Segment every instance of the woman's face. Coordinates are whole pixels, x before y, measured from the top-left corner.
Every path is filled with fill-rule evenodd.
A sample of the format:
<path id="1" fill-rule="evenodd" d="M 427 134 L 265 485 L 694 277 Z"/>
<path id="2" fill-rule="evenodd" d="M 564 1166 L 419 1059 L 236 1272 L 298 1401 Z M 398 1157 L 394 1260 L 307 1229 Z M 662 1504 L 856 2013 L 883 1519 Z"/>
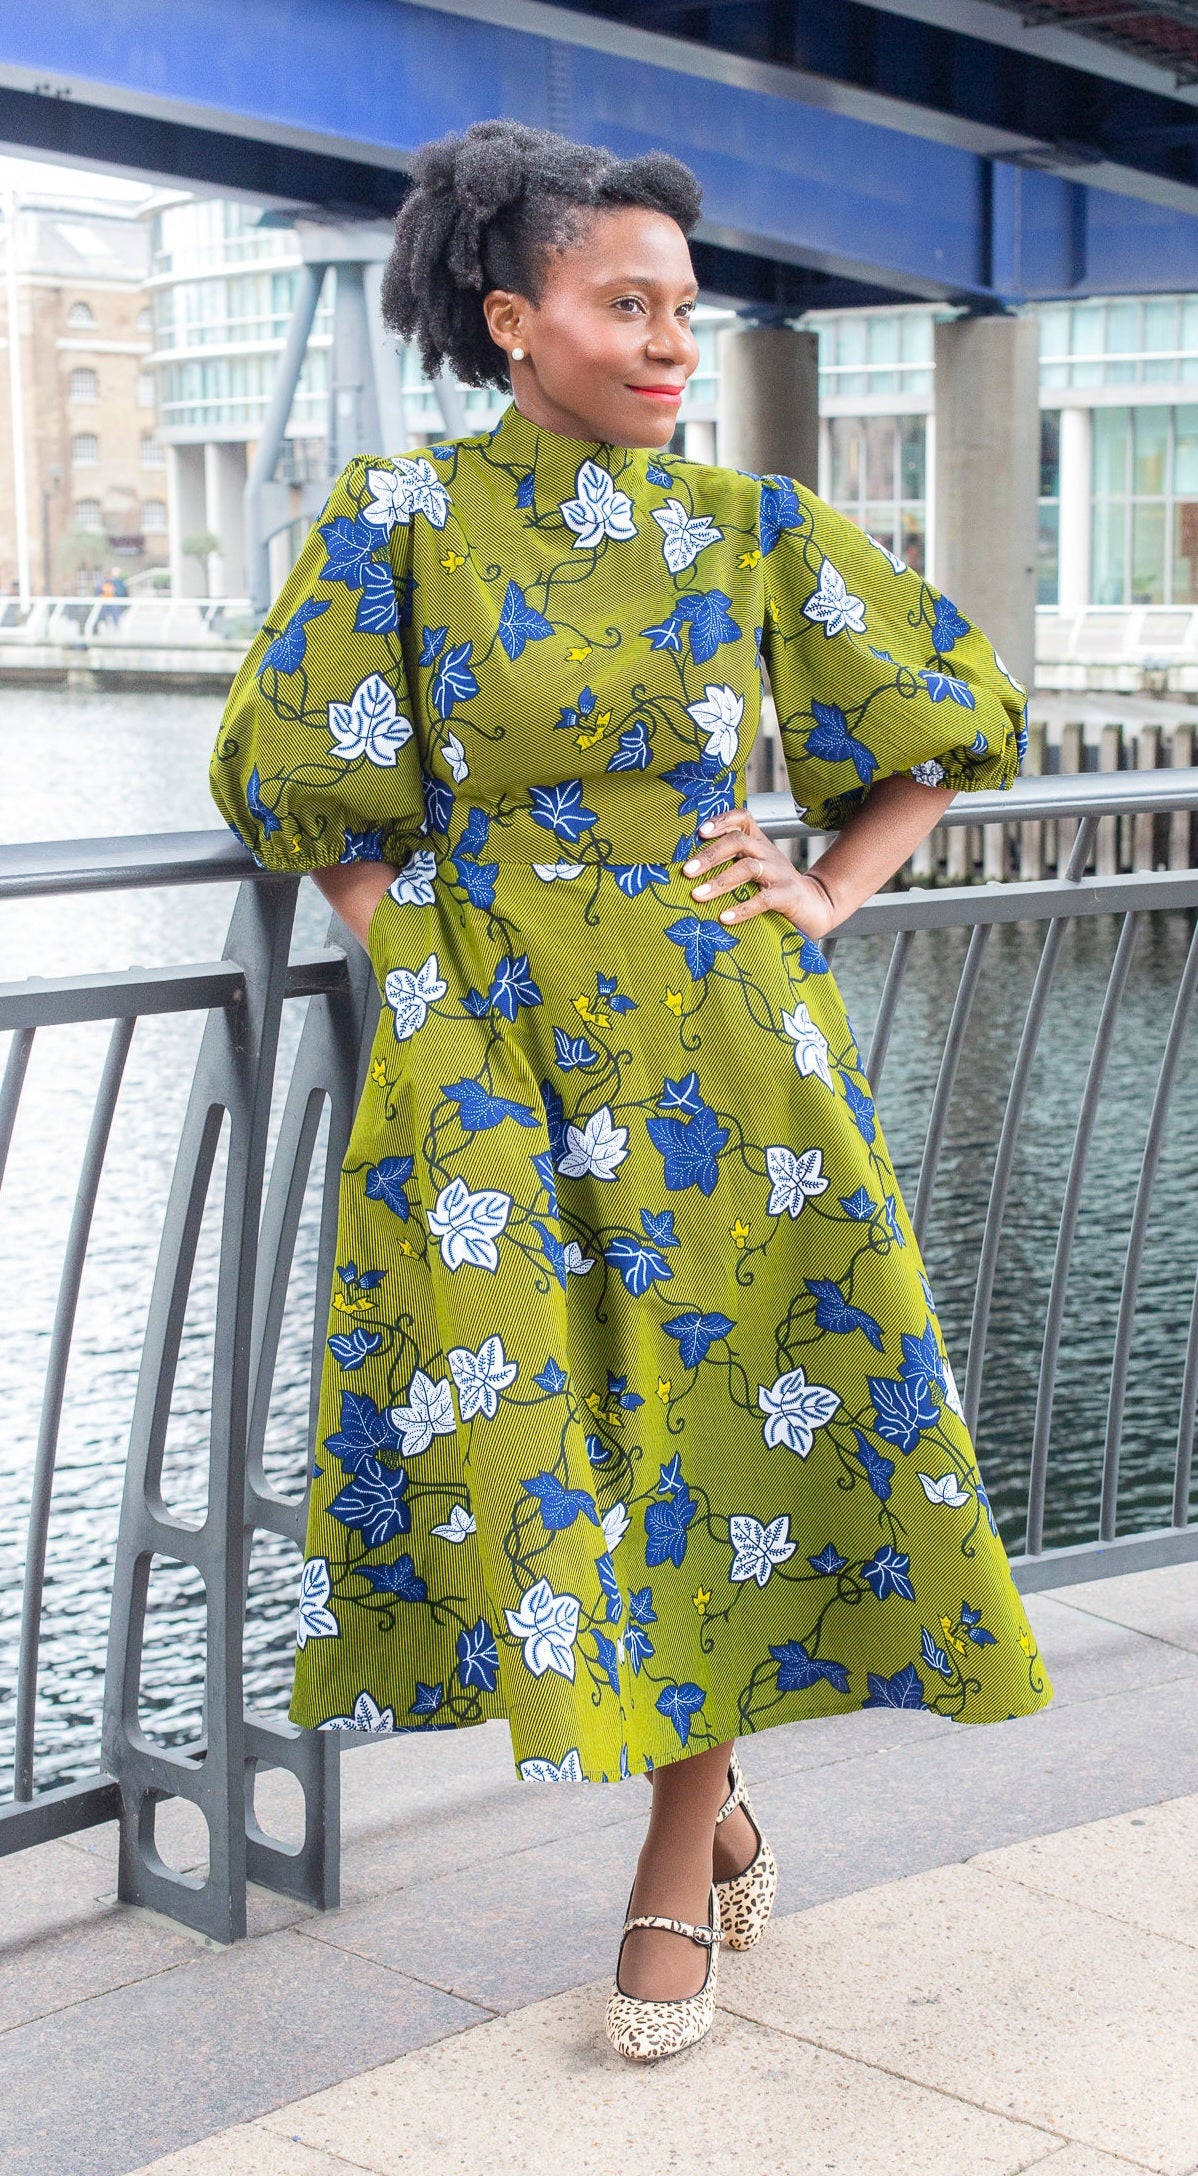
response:
<path id="1" fill-rule="evenodd" d="M 591 213 L 578 241 L 547 256 L 539 301 L 510 291 L 492 290 L 482 302 L 492 337 L 510 355 L 515 345 L 524 348 L 524 359 L 509 363 L 516 407 L 539 426 L 569 436 L 627 446 L 661 448 L 676 429 L 682 390 L 699 362 L 699 351 L 690 321 L 698 291 L 685 235 L 668 215 L 632 206 Z"/>

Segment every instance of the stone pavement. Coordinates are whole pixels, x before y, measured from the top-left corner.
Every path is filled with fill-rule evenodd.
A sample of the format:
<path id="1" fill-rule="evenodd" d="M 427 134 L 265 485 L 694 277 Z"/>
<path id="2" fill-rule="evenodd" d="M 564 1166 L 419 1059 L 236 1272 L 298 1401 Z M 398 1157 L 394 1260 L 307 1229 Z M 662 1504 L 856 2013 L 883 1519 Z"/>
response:
<path id="1" fill-rule="evenodd" d="M 644 1783 L 578 1789 L 517 1783 L 504 1726 L 375 1743 L 344 1760 L 344 1907 L 322 1916 L 257 1892 L 251 1940 L 225 1951 L 112 1901 L 114 1837 L 105 1829 L 0 1864 L 0 2170 L 30 2176 L 342 2176 L 351 2169 L 416 2176 L 608 2176 L 631 2160 L 687 2174 L 726 2158 L 754 2176 L 1016 2176 L 1113 2176 L 1138 2169 L 1193 2176 L 1198 2158 L 1198 1564 L 1034 1595 L 1027 1605 L 1057 1697 L 1041 1714 L 983 1728 L 876 1710 L 769 1731 L 742 1749 L 756 1806 L 783 1866 L 777 1916 L 759 1951 L 720 1956 L 720 2017 L 706 2043 L 659 2068 L 626 2066 L 602 2040 L 602 2007 L 648 1798 Z M 288 1810 L 275 1777 L 260 1790 L 260 1807 L 281 1831 Z M 183 1809 L 174 1809 L 177 1863 L 189 1862 Z"/>

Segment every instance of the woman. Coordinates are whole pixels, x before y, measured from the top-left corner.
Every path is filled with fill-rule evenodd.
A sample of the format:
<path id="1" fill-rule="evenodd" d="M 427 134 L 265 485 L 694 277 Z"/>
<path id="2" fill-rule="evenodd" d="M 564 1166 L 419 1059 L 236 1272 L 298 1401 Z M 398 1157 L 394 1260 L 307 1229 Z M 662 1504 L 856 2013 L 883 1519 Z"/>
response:
<path id="1" fill-rule="evenodd" d="M 426 369 L 513 393 L 496 428 L 392 460 L 368 453 L 350 462 L 236 679 L 212 770 L 215 798 L 262 865 L 308 872 L 371 956 L 385 1002 L 347 1157 L 291 1716 L 305 1727 L 441 1729 L 507 1716 L 522 1778 L 652 1778 L 652 1807 L 606 2022 L 614 2045 L 643 2059 L 692 2043 L 711 2024 L 719 1939 L 747 1948 L 766 1924 L 777 1873 L 744 1797 L 736 1734 L 870 1705 L 930 1708 L 969 1723 L 1029 1714 L 1051 1698 L 979 1475 L 927 1280 L 841 998 L 818 943 L 903 863 L 957 791 L 1010 785 L 1025 746 L 1023 692 L 954 605 L 804 487 L 664 454 L 697 356 L 688 236 L 700 212 L 694 175 L 664 154 L 628 160 L 498 120 L 422 149 L 383 286 L 387 323 L 419 341 Z M 810 823 L 837 834 L 814 872 L 799 873 L 747 812 L 744 779 L 760 715 L 760 658 L 769 672 L 792 789 Z"/>

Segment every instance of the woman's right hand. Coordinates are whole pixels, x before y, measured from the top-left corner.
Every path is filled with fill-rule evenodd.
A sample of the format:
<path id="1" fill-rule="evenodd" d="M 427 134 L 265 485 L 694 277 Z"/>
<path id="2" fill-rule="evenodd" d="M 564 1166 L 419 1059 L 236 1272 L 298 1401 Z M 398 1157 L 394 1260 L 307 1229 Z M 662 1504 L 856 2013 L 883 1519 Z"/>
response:
<path id="1" fill-rule="evenodd" d="M 395 866 L 384 862 L 357 861 L 351 863 L 323 868 L 313 872 L 314 881 L 333 909 L 364 948 L 368 948 L 369 931 L 373 916 L 384 894 L 399 873 Z"/>

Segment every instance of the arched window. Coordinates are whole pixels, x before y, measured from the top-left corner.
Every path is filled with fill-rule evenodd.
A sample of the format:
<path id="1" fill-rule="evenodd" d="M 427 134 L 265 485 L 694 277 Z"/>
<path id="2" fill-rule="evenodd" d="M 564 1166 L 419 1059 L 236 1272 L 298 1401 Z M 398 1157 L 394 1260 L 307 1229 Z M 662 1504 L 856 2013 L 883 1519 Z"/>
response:
<path id="1" fill-rule="evenodd" d="M 99 442 L 96 434 L 88 432 L 75 434 L 71 442 L 71 456 L 73 465 L 78 466 L 96 465 L 99 459 Z"/>
<path id="2" fill-rule="evenodd" d="M 85 328 L 94 327 L 96 320 L 94 312 L 87 302 L 81 300 L 71 304 L 67 318 L 68 326 L 74 328 Z"/>
<path id="3" fill-rule="evenodd" d="M 68 398 L 73 403 L 95 403 L 99 396 L 98 376 L 94 369 L 86 368 L 75 368 L 70 373 Z"/>
<path id="4" fill-rule="evenodd" d="M 167 508 L 164 500 L 152 499 L 143 502 L 141 512 L 143 534 L 156 534 L 165 532 L 167 528 Z"/>
<path id="5" fill-rule="evenodd" d="M 74 523 L 78 528 L 88 531 L 98 531 L 102 529 L 101 509 L 99 500 L 94 498 L 86 498 L 75 501 L 73 512 Z"/>

